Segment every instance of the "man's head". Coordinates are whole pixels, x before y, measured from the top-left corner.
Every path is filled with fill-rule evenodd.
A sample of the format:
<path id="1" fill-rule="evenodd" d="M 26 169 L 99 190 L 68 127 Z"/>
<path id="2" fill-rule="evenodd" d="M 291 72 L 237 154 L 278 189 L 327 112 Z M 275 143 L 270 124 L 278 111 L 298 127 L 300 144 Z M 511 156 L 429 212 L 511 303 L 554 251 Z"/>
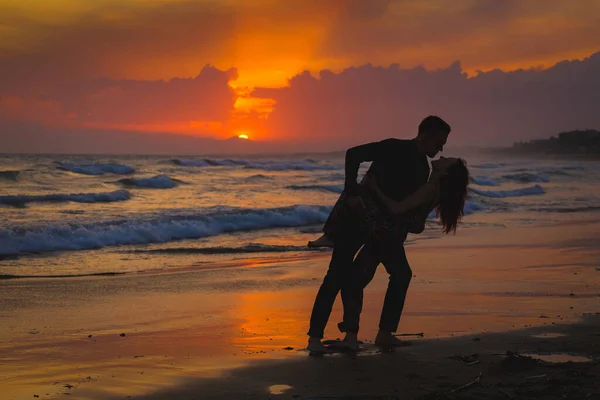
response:
<path id="1" fill-rule="evenodd" d="M 451 130 L 449 124 L 439 117 L 431 115 L 422 120 L 418 128 L 418 133 L 417 138 L 420 150 L 429 157 L 432 158 L 436 156 L 438 152 L 442 151 Z"/>

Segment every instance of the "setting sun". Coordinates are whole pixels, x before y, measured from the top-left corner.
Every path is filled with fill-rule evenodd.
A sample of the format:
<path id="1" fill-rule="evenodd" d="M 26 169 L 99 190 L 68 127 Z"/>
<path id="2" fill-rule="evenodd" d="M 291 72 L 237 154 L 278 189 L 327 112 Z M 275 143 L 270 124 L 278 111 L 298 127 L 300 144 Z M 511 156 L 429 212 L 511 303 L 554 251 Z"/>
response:
<path id="1" fill-rule="evenodd" d="M 240 139 L 249 139 L 248 135 L 244 134 L 239 134 L 238 137 Z"/>

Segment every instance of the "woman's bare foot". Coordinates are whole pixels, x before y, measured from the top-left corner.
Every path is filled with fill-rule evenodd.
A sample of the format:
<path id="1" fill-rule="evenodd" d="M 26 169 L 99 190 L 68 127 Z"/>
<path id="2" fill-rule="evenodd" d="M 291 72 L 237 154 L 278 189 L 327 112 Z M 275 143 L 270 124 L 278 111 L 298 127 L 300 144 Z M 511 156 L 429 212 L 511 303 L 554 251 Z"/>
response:
<path id="1" fill-rule="evenodd" d="M 388 347 L 398 347 L 409 346 L 413 343 L 401 340 L 396 337 L 390 332 L 380 330 L 377 335 L 375 340 L 375 344 L 379 346 Z"/>
<path id="2" fill-rule="evenodd" d="M 312 353 L 322 354 L 327 353 L 331 353 L 331 350 L 330 350 L 322 343 L 320 338 L 314 337 L 309 337 L 307 349 Z"/>
<path id="3" fill-rule="evenodd" d="M 312 248 L 325 247 L 333 247 L 333 243 L 326 234 L 323 234 L 322 236 L 317 239 L 313 241 L 309 241 L 308 243 L 308 247 Z"/>

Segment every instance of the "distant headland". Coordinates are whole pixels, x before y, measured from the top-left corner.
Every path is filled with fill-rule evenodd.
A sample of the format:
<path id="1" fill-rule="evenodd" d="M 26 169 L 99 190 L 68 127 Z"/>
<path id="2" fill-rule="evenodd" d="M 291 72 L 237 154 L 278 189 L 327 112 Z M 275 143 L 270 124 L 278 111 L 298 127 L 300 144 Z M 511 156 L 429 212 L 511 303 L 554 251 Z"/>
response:
<path id="1" fill-rule="evenodd" d="M 576 130 L 560 133 L 547 139 L 539 139 L 527 141 L 520 141 L 515 143 L 510 147 L 490 149 L 493 153 L 500 153 L 516 155 L 539 156 L 578 157 L 585 158 L 600 159 L 600 131 L 591 129 L 586 130 Z"/>

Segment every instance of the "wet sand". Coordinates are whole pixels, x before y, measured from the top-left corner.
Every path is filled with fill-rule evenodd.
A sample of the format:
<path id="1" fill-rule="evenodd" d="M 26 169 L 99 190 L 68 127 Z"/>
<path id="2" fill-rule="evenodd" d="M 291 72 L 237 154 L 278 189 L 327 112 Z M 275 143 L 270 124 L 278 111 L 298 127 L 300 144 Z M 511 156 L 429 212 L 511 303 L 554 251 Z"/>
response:
<path id="1" fill-rule="evenodd" d="M 540 227 L 466 230 L 453 237 L 421 241 L 406 248 L 414 274 L 399 332 L 424 334 L 423 338 L 414 338 L 412 346 L 383 353 L 368 342 L 374 337 L 388 277 L 382 266 L 366 291 L 360 338 L 366 341 L 360 354 L 311 357 L 304 350 L 309 311 L 328 262 L 328 253 L 288 259 L 249 259 L 203 268 L 184 268 L 160 273 L 50 279 L 12 279 L 0 281 L 0 387 L 3 399 L 56 398 L 99 399 L 214 399 L 419 398 L 565 398 L 600 398 L 600 321 L 594 313 L 600 312 L 600 224 L 596 221 Z M 570 353 L 582 357 L 577 363 L 549 363 L 507 354 Z M 331 339 L 341 336 L 334 327 L 341 315 L 339 301 L 325 336 Z"/>

